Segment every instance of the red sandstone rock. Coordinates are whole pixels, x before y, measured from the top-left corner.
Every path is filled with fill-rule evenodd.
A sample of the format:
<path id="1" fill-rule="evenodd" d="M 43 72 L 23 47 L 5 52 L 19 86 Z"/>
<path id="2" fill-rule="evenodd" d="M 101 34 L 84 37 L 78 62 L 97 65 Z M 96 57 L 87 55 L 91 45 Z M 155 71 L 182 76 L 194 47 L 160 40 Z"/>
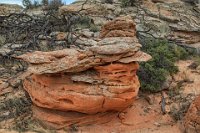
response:
<path id="1" fill-rule="evenodd" d="M 119 114 L 118 113 L 113 111 L 101 113 L 99 113 L 91 115 L 75 112 L 74 111 L 68 112 L 53 110 L 42 108 L 36 106 L 32 106 L 33 113 L 33 117 L 34 117 L 42 123 L 45 127 L 55 129 L 60 129 L 66 127 L 73 126 L 71 125 L 78 126 L 84 126 L 94 124 L 101 124 L 106 123 L 110 121 L 115 117 Z"/>
<path id="2" fill-rule="evenodd" d="M 60 110 L 65 111 L 75 111 L 83 113 L 92 114 L 99 112 L 104 112 L 110 110 L 120 111 L 124 109 L 129 106 L 137 95 L 140 85 L 136 73 L 139 67 L 137 63 L 125 64 L 117 64 L 113 64 L 102 66 L 95 67 L 96 71 L 96 75 L 87 75 L 94 80 L 94 83 L 89 84 L 81 80 L 74 82 L 72 78 L 74 74 L 68 74 L 70 73 L 65 74 L 45 75 L 34 75 L 30 77 L 24 81 L 24 86 L 28 93 L 29 93 L 34 104 L 38 106 L 47 108 Z M 99 83 L 95 82 L 99 80 Z"/>
<path id="3" fill-rule="evenodd" d="M 184 119 L 184 128 L 186 133 L 195 133 L 200 132 L 200 96 L 198 96 L 190 106 Z"/>
<path id="4" fill-rule="evenodd" d="M 33 74 L 25 79 L 23 83 L 25 89 L 29 94 L 34 104 L 33 111 L 34 117 L 46 125 L 56 128 L 60 128 L 76 124 L 79 126 L 89 124 L 107 122 L 117 114 L 112 111 L 118 112 L 124 110 L 132 104 L 138 93 L 140 85 L 136 72 L 139 68 L 137 61 L 146 61 L 152 58 L 151 56 L 138 50 L 141 46 L 135 36 L 135 25 L 133 21 L 130 17 L 121 17 L 103 26 L 100 37 L 103 38 L 98 41 L 85 41 L 89 47 L 87 47 L 83 50 L 73 49 L 66 49 L 48 52 L 35 52 L 22 55 L 17 57 L 18 58 L 30 63 L 28 71 Z"/>
<path id="5" fill-rule="evenodd" d="M 136 31 L 136 26 L 134 22 L 130 16 L 125 16 L 127 17 L 120 17 L 114 20 L 109 22 L 102 27 L 100 34 L 100 38 L 115 37 L 135 37 Z"/>

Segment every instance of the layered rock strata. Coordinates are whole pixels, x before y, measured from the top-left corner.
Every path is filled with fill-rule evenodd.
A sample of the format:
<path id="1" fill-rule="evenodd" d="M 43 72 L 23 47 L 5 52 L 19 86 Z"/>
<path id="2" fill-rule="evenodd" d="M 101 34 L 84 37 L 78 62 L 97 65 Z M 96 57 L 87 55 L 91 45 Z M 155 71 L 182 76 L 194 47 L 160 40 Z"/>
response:
<path id="1" fill-rule="evenodd" d="M 86 124 L 103 123 L 112 119 L 110 118 L 117 115 L 113 112 L 118 112 L 123 110 L 132 104 L 138 92 L 140 85 L 136 72 L 140 68 L 137 62 L 150 60 L 151 56 L 140 51 L 141 46 L 135 36 L 134 23 L 130 17 L 122 17 L 108 23 L 109 24 L 114 24 L 113 29 L 112 27 L 108 33 L 106 24 L 102 29 L 101 40 L 97 42 L 93 46 L 85 48 L 85 50 L 73 49 L 67 49 L 49 52 L 35 52 L 22 55 L 17 57 L 18 58 L 30 63 L 29 70 L 33 74 L 25 79 L 23 83 L 25 89 L 29 94 L 34 104 L 33 109 L 34 116 L 45 124 L 55 128 L 60 128 L 74 124 L 81 126 Z M 132 32 L 126 34 L 129 27 L 133 27 Z M 113 30 L 116 34 L 110 34 Z M 125 27 L 121 26 L 122 21 Z M 118 30 L 122 31 L 117 35 Z M 120 35 L 124 29 L 124 34 Z"/>
<path id="2" fill-rule="evenodd" d="M 102 27 L 100 35 L 100 38 L 111 37 L 135 37 L 136 33 L 136 27 L 135 23 L 131 19 L 131 17 L 126 17 L 126 19 L 122 18 L 124 17 L 120 17 L 114 20 L 109 22 Z"/>

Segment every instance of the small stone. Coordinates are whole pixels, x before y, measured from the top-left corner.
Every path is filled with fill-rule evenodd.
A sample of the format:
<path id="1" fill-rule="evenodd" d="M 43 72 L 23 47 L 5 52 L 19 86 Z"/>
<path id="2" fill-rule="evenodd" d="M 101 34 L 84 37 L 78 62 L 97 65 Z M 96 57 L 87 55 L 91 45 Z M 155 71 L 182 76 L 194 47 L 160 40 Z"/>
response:
<path id="1" fill-rule="evenodd" d="M 160 123 L 156 122 L 153 124 L 158 127 L 162 126 L 161 125 Z"/>
<path id="2" fill-rule="evenodd" d="M 0 51 L 0 55 L 5 56 L 9 54 L 9 53 L 13 50 L 5 48 L 1 48 Z"/>
<path id="3" fill-rule="evenodd" d="M 165 108 L 166 113 L 168 113 L 172 110 L 170 110 L 170 106 L 168 105 L 166 105 Z"/>
<path id="4" fill-rule="evenodd" d="M 8 87 L 10 85 L 6 82 L 1 81 L 0 88 L 0 90 L 2 90 Z"/>

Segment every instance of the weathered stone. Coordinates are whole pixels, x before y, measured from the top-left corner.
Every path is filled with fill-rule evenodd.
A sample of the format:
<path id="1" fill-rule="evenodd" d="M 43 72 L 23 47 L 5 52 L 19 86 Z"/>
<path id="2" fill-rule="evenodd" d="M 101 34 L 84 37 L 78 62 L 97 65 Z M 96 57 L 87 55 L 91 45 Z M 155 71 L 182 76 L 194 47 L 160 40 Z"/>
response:
<path id="1" fill-rule="evenodd" d="M 80 31 L 82 32 L 81 33 L 84 37 L 89 38 L 94 37 L 94 32 L 92 32 L 88 29 L 84 29 Z"/>
<path id="2" fill-rule="evenodd" d="M 67 111 L 75 111 L 83 113 L 92 114 L 99 112 L 104 112 L 110 110 L 120 111 L 130 105 L 136 96 L 140 85 L 136 74 L 137 69 L 139 68 L 137 63 L 125 64 L 118 63 L 116 64 L 112 64 L 105 66 L 101 66 L 95 67 L 96 73 L 94 74 L 90 74 L 86 75 L 91 78 L 93 81 L 89 83 L 87 79 L 85 80 L 80 76 L 82 80 L 75 79 L 76 85 L 73 81 L 73 74 L 66 73 L 68 74 L 46 75 L 34 75 L 30 77 L 24 81 L 24 86 L 27 91 L 30 95 L 32 99 L 33 103 L 34 103 L 38 106 L 47 108 L 60 110 Z M 92 83 L 95 82 L 96 84 Z"/>
<path id="3" fill-rule="evenodd" d="M 185 132 L 188 133 L 195 133 L 200 132 L 200 96 L 198 96 L 190 106 L 184 119 L 184 124 L 183 122 Z"/>
<path id="4" fill-rule="evenodd" d="M 136 38 L 126 37 L 110 37 L 112 38 L 107 38 L 103 39 L 99 42 L 96 44 L 99 45 L 95 47 L 91 47 L 90 50 L 95 53 L 104 55 L 105 53 L 105 55 L 122 54 L 130 52 L 133 52 L 138 51 L 141 46 L 138 42 Z"/>
<path id="5" fill-rule="evenodd" d="M 123 60 L 128 60 L 127 57 L 130 57 L 133 62 L 136 61 L 145 61 L 150 59 L 151 57 L 146 54 L 146 56 L 143 55 L 145 54 L 136 54 L 139 49 L 141 46 L 138 42 L 136 38 L 124 37 L 116 37 L 112 38 L 107 38 L 103 39 L 97 43 L 97 46 L 94 46 L 82 51 L 74 49 L 67 49 L 50 52 L 41 52 L 37 51 L 16 57 L 24 60 L 32 64 L 31 65 L 28 70 L 36 74 L 50 73 L 65 72 L 78 72 L 86 70 L 95 66 L 96 66 L 110 62 L 118 61 L 119 60 L 125 58 L 127 58 Z M 119 62 L 128 62 L 122 60 Z"/>
<path id="6" fill-rule="evenodd" d="M 23 7 L 16 4 L 0 4 L 0 16 L 6 16 L 12 13 L 18 13 L 22 11 L 23 9 Z"/>
<path id="7" fill-rule="evenodd" d="M 101 124 L 106 123 L 110 121 L 115 117 L 119 114 L 118 113 L 113 111 L 101 113 L 99 113 L 91 115 L 86 114 L 77 112 L 67 112 L 55 110 L 45 109 L 47 108 L 42 108 L 35 106 L 32 107 L 33 113 L 33 117 L 34 117 L 40 121 L 45 127 L 53 129 L 60 129 L 74 125 L 75 126 L 79 126 L 77 127 L 84 126 L 94 124 Z"/>
<path id="8" fill-rule="evenodd" d="M 5 82 L 1 81 L 0 82 L 0 90 L 2 90 L 10 86 L 9 85 L 9 84 Z"/>
<path id="9" fill-rule="evenodd" d="M 39 34 L 38 39 L 43 40 L 50 40 L 52 38 L 50 36 L 40 35 Z"/>
<path id="10" fill-rule="evenodd" d="M 147 61 L 151 59 L 152 57 L 149 55 L 143 52 L 139 51 L 137 52 L 133 55 L 128 57 L 125 57 L 117 61 L 118 62 L 125 63 L 129 63 L 135 61 L 141 62 L 142 61 Z"/>
<path id="11" fill-rule="evenodd" d="M 135 23 L 134 22 L 130 16 L 126 17 L 120 17 L 114 20 L 109 22 L 102 27 L 100 35 L 100 38 L 113 37 L 134 37 L 136 33 L 135 31 L 136 29 Z"/>
<path id="12" fill-rule="evenodd" d="M 101 39 L 94 41 L 90 41 L 91 39 L 84 38 L 82 42 L 80 41 L 85 48 L 81 50 L 74 48 L 60 50 L 48 52 L 43 52 L 37 51 L 32 53 L 28 53 L 17 57 L 16 58 L 22 59 L 30 64 L 28 71 L 34 74 L 27 76 L 23 83 L 24 88 L 29 94 L 35 106 L 33 109 L 34 116 L 43 123 L 55 128 L 60 128 L 71 125 L 76 124 L 80 126 L 87 124 L 92 124 L 97 123 L 108 122 L 112 117 L 117 115 L 113 111 L 117 112 L 125 109 L 131 105 L 137 96 L 140 86 L 140 84 L 136 73 L 139 68 L 137 61 L 146 61 L 152 58 L 151 56 L 140 51 L 141 46 L 134 34 L 129 35 L 121 35 L 117 36 L 105 36 Z M 121 26 L 117 21 L 116 25 L 111 27 L 110 31 L 115 31 L 115 26 L 120 30 L 128 31 L 131 27 L 135 32 L 135 25 L 133 21 L 129 19 L 126 20 L 127 17 L 117 19 L 125 25 Z M 107 30 L 109 27 L 104 26 Z M 126 34 L 126 32 L 121 33 Z"/>
<path id="13" fill-rule="evenodd" d="M 166 79 L 166 80 L 161 87 L 161 90 L 168 89 L 169 89 L 170 86 L 173 80 L 172 81 L 172 76 L 168 76 Z"/>
<path id="14" fill-rule="evenodd" d="M 97 41 L 96 41 L 92 39 L 85 38 L 81 37 L 80 37 L 76 39 L 75 43 L 80 46 L 88 47 L 95 46 L 97 45 Z"/>
<path id="15" fill-rule="evenodd" d="M 200 55 L 200 40 L 198 43 L 190 44 L 178 44 L 181 46 L 185 47 L 187 49 L 192 51 L 196 54 Z"/>
<path id="16" fill-rule="evenodd" d="M 51 36 L 55 37 L 55 38 L 57 41 L 62 41 L 67 39 L 67 35 L 69 34 L 64 32 L 56 32 L 56 33 L 52 33 Z M 54 34 L 55 34 L 55 35 Z M 54 36 L 53 35 L 54 35 Z"/>
<path id="17" fill-rule="evenodd" d="M 65 5 L 59 8 L 59 13 L 64 15 L 65 14 L 72 13 L 76 13 L 78 12 L 82 14 L 85 14 L 98 15 L 106 14 L 105 10 L 106 12 L 106 10 L 104 6 L 100 4 L 96 4 L 91 2 L 85 3 L 84 2 L 83 0 L 82 2 L 78 2 L 73 4 L 67 5 Z M 84 7 L 83 4 L 83 2 L 84 3 Z"/>
<path id="18" fill-rule="evenodd" d="M 167 1 L 161 0 L 146 0 L 141 4 L 142 10 L 137 13 L 136 13 L 136 19 L 137 19 L 141 20 L 137 23 L 140 25 L 138 30 L 143 31 L 145 31 L 145 29 L 151 29 L 151 31 L 147 34 L 139 33 L 143 35 L 143 36 L 150 37 L 149 34 L 159 38 L 166 38 L 166 37 L 171 41 L 175 41 L 177 45 L 178 44 L 182 44 L 186 45 L 195 44 L 200 42 L 199 37 L 200 39 L 200 29 L 199 8 L 194 6 L 190 5 L 184 3 L 179 0 L 171 0 Z M 145 20 L 141 17 L 137 14 L 141 14 L 144 11 Z M 159 25 L 163 23 L 164 24 L 167 30 L 163 30 L 163 25 Z M 157 2 L 160 4 L 156 4 L 152 2 Z M 145 21 L 144 25 L 142 22 Z"/>

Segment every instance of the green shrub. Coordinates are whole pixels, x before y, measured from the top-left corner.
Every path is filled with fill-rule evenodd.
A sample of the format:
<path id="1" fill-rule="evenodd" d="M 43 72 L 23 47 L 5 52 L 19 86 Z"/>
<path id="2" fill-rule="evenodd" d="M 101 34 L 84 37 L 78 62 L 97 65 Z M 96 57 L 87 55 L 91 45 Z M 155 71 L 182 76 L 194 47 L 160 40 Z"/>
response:
<path id="1" fill-rule="evenodd" d="M 32 1 L 30 0 L 22 0 L 22 2 L 23 6 L 27 9 L 31 9 L 36 8 L 40 6 L 41 6 L 39 1 L 37 0 Z"/>
<path id="2" fill-rule="evenodd" d="M 113 0 L 105 0 L 105 3 L 112 4 L 113 4 Z"/>
<path id="3" fill-rule="evenodd" d="M 23 6 L 27 8 L 28 9 L 30 9 L 32 6 L 31 0 L 22 0 L 22 2 Z"/>
<path id="4" fill-rule="evenodd" d="M 152 57 L 153 58 L 149 61 L 144 63 L 141 63 L 141 65 L 140 69 L 138 73 L 141 83 L 141 89 L 144 90 L 154 92 L 160 91 L 162 88 L 162 86 L 165 81 L 167 76 L 178 72 L 178 70 L 177 66 L 174 65 L 175 61 L 179 60 L 180 59 L 185 59 L 188 55 L 188 53 L 181 47 L 174 44 L 170 44 L 166 41 L 162 40 L 150 40 L 150 39 L 144 41 L 144 44 L 141 50 L 151 55 Z"/>
<path id="5" fill-rule="evenodd" d="M 93 32 L 97 32 L 101 29 L 99 27 L 94 24 L 92 24 L 89 29 L 91 29 L 89 30 Z"/>
<path id="6" fill-rule="evenodd" d="M 74 22 L 76 23 L 76 27 L 83 28 L 89 28 L 91 24 L 91 20 L 92 22 L 91 18 L 90 18 L 87 16 L 84 16 L 80 17 L 78 21 Z"/>
<path id="7" fill-rule="evenodd" d="M 61 1 L 63 0 L 52 0 L 48 2 L 48 7 L 47 5 L 48 10 L 58 10 L 60 6 L 63 6 L 65 4 Z"/>
<path id="8" fill-rule="evenodd" d="M 94 23 L 93 19 L 89 18 L 91 17 L 86 16 L 82 16 L 75 21 L 74 22 L 75 27 L 79 29 L 83 29 L 87 28 L 91 30 L 92 32 L 92 30 L 96 31 L 97 30 L 98 31 L 97 27 L 98 28 Z"/>
<path id="9" fill-rule="evenodd" d="M 122 7 L 133 6 L 134 6 L 135 2 L 137 2 L 137 0 L 120 0 L 121 2 Z"/>

